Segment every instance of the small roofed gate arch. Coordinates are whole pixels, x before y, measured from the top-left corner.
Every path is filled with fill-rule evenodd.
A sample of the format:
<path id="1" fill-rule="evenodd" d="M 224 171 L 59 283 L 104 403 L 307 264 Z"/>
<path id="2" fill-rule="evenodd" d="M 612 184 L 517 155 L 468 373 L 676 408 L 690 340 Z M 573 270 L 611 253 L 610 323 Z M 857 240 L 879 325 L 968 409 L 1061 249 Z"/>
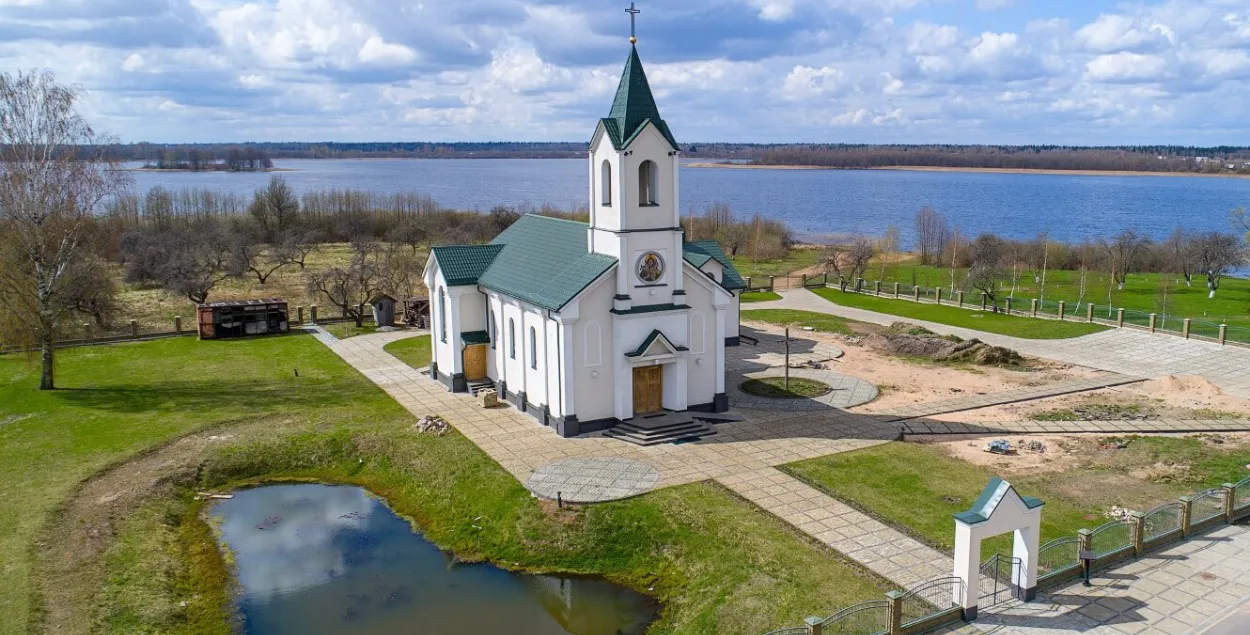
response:
<path id="1" fill-rule="evenodd" d="M 639 167 L 639 205 L 650 206 L 657 205 L 658 193 L 658 168 L 655 162 L 651 160 L 644 160 Z"/>

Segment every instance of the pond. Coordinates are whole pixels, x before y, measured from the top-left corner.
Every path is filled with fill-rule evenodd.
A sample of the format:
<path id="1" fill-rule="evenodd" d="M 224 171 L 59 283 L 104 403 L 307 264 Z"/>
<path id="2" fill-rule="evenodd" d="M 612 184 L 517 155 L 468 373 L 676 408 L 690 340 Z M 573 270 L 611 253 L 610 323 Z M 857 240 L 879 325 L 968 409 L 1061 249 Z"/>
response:
<path id="1" fill-rule="evenodd" d="M 518 574 L 486 564 L 462 564 L 422 537 L 378 499 L 357 487 L 300 484 L 267 486 L 238 491 L 232 499 L 215 502 L 209 513 L 220 531 L 221 540 L 233 556 L 240 590 L 237 606 L 246 635 L 355 633 L 365 635 L 426 633 L 444 635 L 505 633 L 598 635 L 641 634 L 658 615 L 659 607 L 651 598 L 621 586 L 597 580 Z"/>

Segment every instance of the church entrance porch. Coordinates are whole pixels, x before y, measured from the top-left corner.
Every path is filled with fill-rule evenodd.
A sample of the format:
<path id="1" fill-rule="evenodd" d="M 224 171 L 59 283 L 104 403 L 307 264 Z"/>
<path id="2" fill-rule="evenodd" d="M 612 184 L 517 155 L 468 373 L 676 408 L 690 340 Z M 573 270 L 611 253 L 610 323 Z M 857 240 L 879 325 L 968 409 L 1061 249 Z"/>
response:
<path id="1" fill-rule="evenodd" d="M 636 416 L 662 411 L 663 407 L 663 365 L 654 365 L 643 367 L 637 367 L 633 369 L 633 409 Z"/>

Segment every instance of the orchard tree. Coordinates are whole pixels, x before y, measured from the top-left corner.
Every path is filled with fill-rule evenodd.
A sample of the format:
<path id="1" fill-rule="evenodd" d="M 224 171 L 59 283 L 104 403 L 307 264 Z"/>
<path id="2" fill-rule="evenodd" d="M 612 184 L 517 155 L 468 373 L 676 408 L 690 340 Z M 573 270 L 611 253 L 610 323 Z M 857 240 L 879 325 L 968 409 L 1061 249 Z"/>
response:
<path id="1" fill-rule="evenodd" d="M 0 73 L 0 254 L 0 323 L 9 332 L 17 331 L 21 339 L 32 337 L 39 351 L 41 367 L 40 390 L 55 389 L 53 341 L 64 320 L 79 309 L 83 286 L 74 279 L 75 274 L 89 269 L 92 254 L 93 211 L 100 202 L 124 188 L 127 176 L 104 151 L 111 140 L 98 136 L 77 109 L 81 91 L 58 83 L 50 72 Z"/>

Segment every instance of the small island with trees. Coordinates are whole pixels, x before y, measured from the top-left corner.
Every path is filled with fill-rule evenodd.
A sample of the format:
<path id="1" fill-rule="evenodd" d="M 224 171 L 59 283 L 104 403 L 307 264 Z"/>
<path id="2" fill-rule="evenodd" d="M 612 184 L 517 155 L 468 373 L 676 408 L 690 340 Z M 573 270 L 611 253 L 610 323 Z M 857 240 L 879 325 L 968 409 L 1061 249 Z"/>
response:
<path id="1" fill-rule="evenodd" d="M 148 150 L 131 158 L 144 161 L 140 170 L 206 172 L 210 171 L 227 172 L 253 172 L 276 171 L 271 156 L 267 151 L 252 144 L 241 146 L 225 146 L 215 145 L 206 147 L 190 146 L 178 146 L 162 147 L 149 144 L 141 144 L 148 147 Z"/>

